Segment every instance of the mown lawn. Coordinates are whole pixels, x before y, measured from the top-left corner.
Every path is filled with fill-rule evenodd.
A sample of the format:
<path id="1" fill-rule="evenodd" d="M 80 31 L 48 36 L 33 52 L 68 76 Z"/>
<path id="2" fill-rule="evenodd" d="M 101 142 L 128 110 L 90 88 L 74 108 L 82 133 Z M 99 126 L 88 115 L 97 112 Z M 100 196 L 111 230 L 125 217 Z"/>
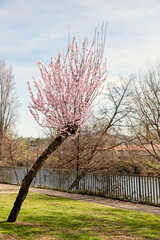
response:
<path id="1" fill-rule="evenodd" d="M 33 240 L 40 239 L 46 240 L 53 239 L 66 239 L 87 240 L 110 239 L 160 239 L 160 217 L 152 214 L 142 213 L 118 209 L 100 205 L 54 197 L 42 195 L 40 194 L 30 193 L 24 203 L 16 223 L 7 223 L 6 220 L 10 211 L 16 196 L 16 194 L 8 194 L 0 194 L 0 239 L 35 239 Z"/>

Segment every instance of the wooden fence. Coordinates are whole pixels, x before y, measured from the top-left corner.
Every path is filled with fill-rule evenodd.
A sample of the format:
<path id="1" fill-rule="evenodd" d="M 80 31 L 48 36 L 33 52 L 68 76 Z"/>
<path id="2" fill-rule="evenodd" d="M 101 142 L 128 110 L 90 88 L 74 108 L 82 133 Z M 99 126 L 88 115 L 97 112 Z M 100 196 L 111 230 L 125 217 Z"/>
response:
<path id="1" fill-rule="evenodd" d="M 154 204 L 160 205 L 160 177 L 149 176 L 145 176 L 123 175 L 112 175 L 108 176 L 104 174 L 99 174 L 99 176 L 94 175 L 93 173 L 89 173 L 89 178 L 92 183 L 93 181 L 93 188 L 88 185 L 88 178 L 86 179 L 84 178 L 83 190 L 84 190 L 105 196 L 109 198 L 120 199 L 130 201 L 140 202 Z"/>
<path id="2" fill-rule="evenodd" d="M 93 194 L 103 196 L 108 198 L 117 199 L 128 201 L 146 203 L 154 205 L 160 206 L 160 177 L 150 176 L 121 175 L 107 175 L 106 173 L 88 172 L 82 174 L 80 178 L 76 182 L 77 175 L 75 171 L 59 170 L 55 170 L 41 169 L 32 183 L 32 186 L 39 187 L 44 187 L 57 189 L 70 190 L 82 192 L 88 194 Z M 18 168 L 14 169 L 9 167 L 0 167 L 0 181 L 3 182 L 15 184 L 21 184 L 22 180 L 26 173 L 27 173 L 28 169 L 24 168 Z"/>

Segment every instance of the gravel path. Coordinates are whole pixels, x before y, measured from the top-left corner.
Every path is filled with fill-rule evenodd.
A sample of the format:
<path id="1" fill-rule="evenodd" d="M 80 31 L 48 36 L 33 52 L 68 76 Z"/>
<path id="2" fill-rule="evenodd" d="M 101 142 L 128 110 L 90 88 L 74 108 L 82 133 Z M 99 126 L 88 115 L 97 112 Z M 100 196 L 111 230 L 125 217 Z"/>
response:
<path id="1" fill-rule="evenodd" d="M 32 192 L 39 193 L 51 196 L 67 198 L 67 199 L 78 200 L 88 202 L 95 203 L 99 204 L 113 207 L 123 209 L 136 211 L 149 213 L 153 214 L 160 215 L 160 207 L 158 207 L 147 205 L 135 203 L 127 202 L 116 200 L 109 199 L 102 197 L 93 196 L 78 194 L 69 193 L 65 192 L 57 191 L 46 189 L 36 188 L 30 187 L 30 190 L 28 191 Z M 17 192 L 20 187 L 16 185 L 4 184 L 0 184 L 0 193 L 10 193 Z"/>

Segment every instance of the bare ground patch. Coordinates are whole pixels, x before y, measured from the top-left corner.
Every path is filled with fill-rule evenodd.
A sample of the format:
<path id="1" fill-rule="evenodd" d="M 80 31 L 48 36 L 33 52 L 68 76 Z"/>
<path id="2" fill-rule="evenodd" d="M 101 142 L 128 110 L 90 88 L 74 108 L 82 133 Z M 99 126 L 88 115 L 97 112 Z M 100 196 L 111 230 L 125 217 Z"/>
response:
<path id="1" fill-rule="evenodd" d="M 23 240 L 23 238 L 20 238 L 16 236 L 17 237 L 5 234 L 0 234 L 0 239 L 5 240 Z"/>
<path id="2" fill-rule="evenodd" d="M 88 231 L 95 236 L 100 237 L 102 239 L 107 240 L 105 239 L 110 240 L 123 240 L 121 239 L 126 240 L 140 240 L 147 239 L 143 237 L 139 237 L 131 233 L 127 232 L 127 229 L 129 228 L 125 228 L 118 230 L 117 231 L 112 229 L 112 227 L 110 227 L 106 226 L 107 231 L 105 232 L 104 233 L 104 228 L 101 226 L 97 226 L 99 227 L 96 227 L 92 229 L 88 229 Z M 149 240 L 151 240 L 151 238 L 147 238 Z"/>

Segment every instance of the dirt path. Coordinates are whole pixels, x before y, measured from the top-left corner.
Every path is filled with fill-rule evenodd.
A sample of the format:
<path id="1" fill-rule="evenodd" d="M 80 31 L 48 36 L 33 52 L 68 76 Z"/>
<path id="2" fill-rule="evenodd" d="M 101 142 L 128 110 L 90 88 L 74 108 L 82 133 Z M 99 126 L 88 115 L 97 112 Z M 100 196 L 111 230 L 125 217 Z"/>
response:
<path id="1" fill-rule="evenodd" d="M 85 195 L 80 194 L 76 194 L 58 191 L 30 187 L 30 192 L 40 193 L 43 194 L 51 196 L 61 197 L 74 200 L 78 200 L 83 201 L 95 203 L 99 204 L 123 209 L 136 211 L 149 213 L 153 214 L 160 215 L 160 207 L 158 207 L 147 205 L 135 203 L 127 202 L 116 200 L 108 199 L 101 197 Z M 19 188 L 19 186 L 15 185 L 4 184 L 0 184 L 0 193 L 10 193 L 17 192 Z"/>

